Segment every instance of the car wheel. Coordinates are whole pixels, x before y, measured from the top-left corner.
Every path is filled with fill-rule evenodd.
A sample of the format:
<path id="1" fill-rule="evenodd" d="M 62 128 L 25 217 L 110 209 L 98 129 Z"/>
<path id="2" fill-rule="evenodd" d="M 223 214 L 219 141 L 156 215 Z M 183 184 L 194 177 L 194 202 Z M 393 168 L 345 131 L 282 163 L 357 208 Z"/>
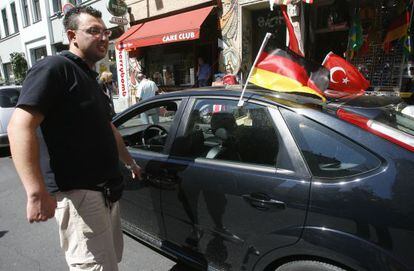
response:
<path id="1" fill-rule="evenodd" d="M 278 267 L 275 271 L 345 271 L 345 270 L 339 267 L 335 266 L 334 265 L 322 262 L 309 260 L 298 260 L 300 261 L 295 261 L 286 263 Z"/>

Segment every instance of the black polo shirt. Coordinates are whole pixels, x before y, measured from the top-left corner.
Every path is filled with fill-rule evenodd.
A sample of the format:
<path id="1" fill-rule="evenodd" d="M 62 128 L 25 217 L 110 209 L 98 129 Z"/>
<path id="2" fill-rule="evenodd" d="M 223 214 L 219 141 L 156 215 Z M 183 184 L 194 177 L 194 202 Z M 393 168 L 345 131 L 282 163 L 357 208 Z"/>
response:
<path id="1" fill-rule="evenodd" d="M 120 176 L 117 146 L 110 124 L 109 105 L 103 92 L 96 79 L 98 74 L 89 68 L 83 60 L 66 50 L 59 56 L 49 56 L 35 64 L 29 71 L 23 85 L 17 106 L 32 106 L 42 113 L 45 117 L 41 125 L 41 132 L 48 150 L 41 149 L 41 161 L 42 169 L 49 192 L 63 191 L 67 190 L 92 187 L 107 180 Z"/>

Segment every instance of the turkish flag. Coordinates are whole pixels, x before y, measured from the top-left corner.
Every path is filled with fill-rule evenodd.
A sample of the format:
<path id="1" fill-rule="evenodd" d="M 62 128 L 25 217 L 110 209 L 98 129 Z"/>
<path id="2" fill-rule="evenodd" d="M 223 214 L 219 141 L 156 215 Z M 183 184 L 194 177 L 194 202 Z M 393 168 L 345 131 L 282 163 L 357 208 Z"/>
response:
<path id="1" fill-rule="evenodd" d="M 357 68 L 347 61 L 341 57 L 331 52 L 325 57 L 322 65 L 329 70 L 330 76 L 329 89 L 331 90 L 344 92 L 348 94 L 361 94 L 370 86 L 370 82 L 361 74 Z"/>

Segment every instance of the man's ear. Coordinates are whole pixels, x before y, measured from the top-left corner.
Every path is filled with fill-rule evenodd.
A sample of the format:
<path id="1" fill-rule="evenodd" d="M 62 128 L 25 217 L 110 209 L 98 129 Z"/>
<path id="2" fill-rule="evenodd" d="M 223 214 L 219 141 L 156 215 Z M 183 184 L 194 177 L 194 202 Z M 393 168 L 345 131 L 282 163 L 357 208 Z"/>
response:
<path id="1" fill-rule="evenodd" d="M 66 30 L 68 31 L 66 32 L 69 44 L 73 43 L 74 44 L 77 46 L 76 38 L 76 34 L 75 30 L 74 30 L 68 29 L 70 30 Z"/>

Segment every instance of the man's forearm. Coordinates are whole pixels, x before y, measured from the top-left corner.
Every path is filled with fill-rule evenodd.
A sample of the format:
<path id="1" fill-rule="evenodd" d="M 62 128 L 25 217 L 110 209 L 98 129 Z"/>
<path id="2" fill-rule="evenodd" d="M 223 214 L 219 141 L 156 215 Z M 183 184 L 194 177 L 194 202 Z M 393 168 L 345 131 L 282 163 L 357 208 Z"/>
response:
<path id="1" fill-rule="evenodd" d="M 133 159 L 126 148 L 126 147 L 122 138 L 122 137 L 117 129 L 111 123 L 111 125 L 115 139 L 116 139 L 117 147 L 120 159 L 124 164 L 128 165 L 132 165 L 135 163 Z"/>

